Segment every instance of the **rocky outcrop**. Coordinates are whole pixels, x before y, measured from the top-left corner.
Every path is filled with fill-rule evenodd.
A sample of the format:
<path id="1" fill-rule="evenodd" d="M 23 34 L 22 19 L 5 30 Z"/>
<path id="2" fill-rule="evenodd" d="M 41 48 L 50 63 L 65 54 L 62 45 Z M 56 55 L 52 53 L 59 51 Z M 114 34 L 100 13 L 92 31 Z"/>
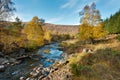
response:
<path id="1" fill-rule="evenodd" d="M 67 61 L 62 63 L 56 62 L 52 65 L 50 67 L 46 67 L 46 69 L 44 66 L 40 65 L 34 68 L 33 69 L 29 74 L 29 77 L 26 78 L 22 76 L 18 79 L 23 80 L 60 80 L 69 79 L 71 75 L 70 68 L 67 64 L 68 62 Z"/>
<path id="2" fill-rule="evenodd" d="M 55 71 L 51 73 L 46 77 L 41 80 L 70 80 L 71 75 L 72 75 L 70 71 L 70 67 L 67 65 L 65 65 L 59 68 Z"/>

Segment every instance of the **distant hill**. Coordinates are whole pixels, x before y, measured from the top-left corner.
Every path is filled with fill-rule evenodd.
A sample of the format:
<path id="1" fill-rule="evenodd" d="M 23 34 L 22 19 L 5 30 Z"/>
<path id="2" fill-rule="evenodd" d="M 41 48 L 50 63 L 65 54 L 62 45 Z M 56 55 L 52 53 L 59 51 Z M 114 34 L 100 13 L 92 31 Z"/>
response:
<path id="1" fill-rule="evenodd" d="M 76 35 L 78 32 L 79 25 L 58 25 L 47 23 L 45 23 L 43 27 L 43 29 L 47 29 L 51 31 L 52 31 L 53 34 L 57 34 L 55 33 L 60 34 L 71 34 Z"/>
<path id="2" fill-rule="evenodd" d="M 49 23 L 44 23 L 43 27 L 42 25 L 43 30 L 48 29 L 49 30 L 54 34 L 69 34 L 76 35 L 78 32 L 79 25 L 57 25 Z M 1 28 L 11 24 L 11 22 L 0 22 L 0 26 Z M 27 24 L 27 22 L 23 22 L 23 24 Z"/>

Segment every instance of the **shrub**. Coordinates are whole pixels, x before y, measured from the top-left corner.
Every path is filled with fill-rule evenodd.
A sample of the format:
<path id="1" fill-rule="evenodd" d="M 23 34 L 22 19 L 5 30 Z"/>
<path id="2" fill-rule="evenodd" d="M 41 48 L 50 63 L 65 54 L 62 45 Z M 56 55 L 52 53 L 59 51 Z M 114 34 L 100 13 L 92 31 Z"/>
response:
<path id="1" fill-rule="evenodd" d="M 90 74 L 89 74 L 91 71 L 92 70 L 90 66 L 85 66 L 87 65 L 83 66 L 85 65 L 72 64 L 71 65 L 71 70 L 75 77 L 76 76 L 80 76 L 85 75 L 90 76 Z"/>
<path id="2" fill-rule="evenodd" d="M 57 41 L 58 42 L 66 40 L 73 38 L 73 37 L 68 34 L 58 34 L 54 35 L 53 33 L 52 37 L 53 35 L 52 40 L 53 41 Z"/>
<path id="3" fill-rule="evenodd" d="M 27 49 L 29 51 L 36 49 L 37 49 L 38 44 L 36 43 L 38 42 L 34 41 L 30 40 L 31 41 L 24 42 L 23 47 Z"/>
<path id="4" fill-rule="evenodd" d="M 58 46 L 64 47 L 68 47 L 68 43 L 64 42 L 63 42 Z"/>
<path id="5" fill-rule="evenodd" d="M 52 38 L 51 32 L 48 30 L 47 29 L 44 33 L 44 37 L 45 41 L 48 41 L 45 43 L 50 43 Z"/>
<path id="6" fill-rule="evenodd" d="M 120 41 L 120 36 L 119 34 L 116 38 L 116 39 Z"/>
<path id="7" fill-rule="evenodd" d="M 120 72 L 120 51 L 118 51 L 110 49 L 101 49 L 97 50 L 95 54 L 87 54 L 81 57 L 81 59 L 78 59 L 80 60 L 76 62 L 74 59 L 74 62 L 70 65 L 71 67 L 71 72 L 72 72 L 74 76 L 73 77 L 74 80 L 100 80 L 104 79 L 111 80 L 114 78 L 115 80 L 119 79 L 120 75 L 119 76 Z M 75 59 L 77 60 L 77 56 Z M 79 56 L 81 55 L 76 55 Z"/>

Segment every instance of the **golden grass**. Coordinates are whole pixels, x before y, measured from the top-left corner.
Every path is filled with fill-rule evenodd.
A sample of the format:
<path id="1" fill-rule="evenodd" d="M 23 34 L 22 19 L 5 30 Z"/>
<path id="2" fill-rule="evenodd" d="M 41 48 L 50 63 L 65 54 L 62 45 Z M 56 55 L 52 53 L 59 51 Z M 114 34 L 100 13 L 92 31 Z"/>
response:
<path id="1" fill-rule="evenodd" d="M 100 49 L 102 49 L 111 48 L 116 50 L 120 50 L 120 41 L 119 41 L 115 39 L 113 39 L 109 40 L 109 41 L 105 43 L 101 43 L 90 45 L 92 44 L 86 44 L 85 47 L 93 50 L 96 51 Z"/>
<path id="2" fill-rule="evenodd" d="M 74 44 L 79 41 L 77 40 L 79 39 L 69 39 L 71 40 L 62 41 L 68 44 Z"/>
<path id="3" fill-rule="evenodd" d="M 69 64 L 71 64 L 79 62 L 82 58 L 83 57 L 89 54 L 87 53 L 75 53 L 73 56 L 68 58 Z"/>

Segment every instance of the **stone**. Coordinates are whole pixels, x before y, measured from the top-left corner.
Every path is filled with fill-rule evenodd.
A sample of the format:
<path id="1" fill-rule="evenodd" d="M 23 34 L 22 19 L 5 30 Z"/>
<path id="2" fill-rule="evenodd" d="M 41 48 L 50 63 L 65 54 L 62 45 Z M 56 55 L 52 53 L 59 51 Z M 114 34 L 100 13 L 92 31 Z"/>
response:
<path id="1" fill-rule="evenodd" d="M 20 49 L 19 53 L 22 55 L 25 55 L 25 49 Z"/>
<path id="2" fill-rule="evenodd" d="M 49 59 L 45 60 L 48 62 L 55 62 L 53 60 Z"/>
<path id="3" fill-rule="evenodd" d="M 24 77 L 20 77 L 19 80 L 24 80 Z"/>
<path id="4" fill-rule="evenodd" d="M 94 52 L 91 48 L 90 50 L 89 48 L 88 53 L 94 53 Z"/>
<path id="5" fill-rule="evenodd" d="M 16 75 L 20 72 L 18 71 L 16 71 L 12 73 L 12 75 Z"/>
<path id="6" fill-rule="evenodd" d="M 0 64 L 7 64 L 9 61 L 8 60 L 4 58 L 0 58 Z"/>
<path id="7" fill-rule="evenodd" d="M 32 70 L 36 70 L 38 68 L 36 67 Z"/>
<path id="8" fill-rule="evenodd" d="M 45 74 L 45 70 L 41 70 L 41 74 Z"/>
<path id="9" fill-rule="evenodd" d="M 16 59 L 12 58 L 11 59 L 10 57 L 9 62 L 12 63 L 16 62 Z"/>
<path id="10" fill-rule="evenodd" d="M 51 52 L 49 51 L 51 50 L 47 49 L 43 51 L 45 54 L 49 54 Z"/>
<path id="11" fill-rule="evenodd" d="M 38 80 L 42 80 L 45 76 L 46 75 L 41 75 L 38 79 Z"/>
<path id="12" fill-rule="evenodd" d="M 87 49 L 85 47 L 82 52 L 83 53 L 87 53 Z"/>
<path id="13" fill-rule="evenodd" d="M 34 71 L 29 73 L 31 74 L 30 75 L 33 77 L 37 77 L 39 73 L 38 73 Z"/>
<path id="14" fill-rule="evenodd" d="M 0 65 L 0 72 L 6 71 L 5 70 L 5 66 L 4 65 Z"/>
<path id="15" fill-rule="evenodd" d="M 40 64 L 39 66 L 42 67 L 44 66 Z"/>
<path id="16" fill-rule="evenodd" d="M 25 79 L 28 80 L 30 80 L 30 78 Z"/>
<path id="17" fill-rule="evenodd" d="M 45 71 L 49 72 L 50 70 L 50 68 L 44 68 Z"/>
<path id="18" fill-rule="evenodd" d="M 1 51 L 0 53 L 0 57 L 4 57 L 4 55 Z"/>
<path id="19" fill-rule="evenodd" d="M 35 70 L 37 74 L 38 73 L 41 71 L 37 69 Z"/>

